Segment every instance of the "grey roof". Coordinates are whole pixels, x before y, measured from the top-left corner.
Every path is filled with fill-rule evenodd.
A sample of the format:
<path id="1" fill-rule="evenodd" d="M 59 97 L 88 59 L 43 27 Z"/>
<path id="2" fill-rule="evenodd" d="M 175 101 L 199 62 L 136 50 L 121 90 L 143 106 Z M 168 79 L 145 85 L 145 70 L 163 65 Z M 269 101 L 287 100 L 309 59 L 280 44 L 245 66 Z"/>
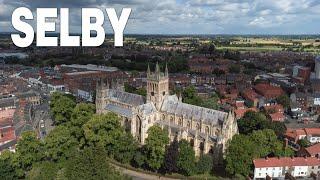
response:
<path id="1" fill-rule="evenodd" d="M 133 114 L 131 109 L 129 109 L 118 106 L 111 104 L 107 104 L 105 109 L 109 111 L 113 112 L 117 114 L 121 114 L 120 115 L 128 118 L 132 117 L 132 113 Z"/>
<path id="2" fill-rule="evenodd" d="M 145 115 L 149 115 L 155 113 L 157 111 L 154 105 L 152 104 L 154 103 L 150 103 L 151 102 L 138 106 L 138 111 L 144 114 Z"/>
<path id="3" fill-rule="evenodd" d="M 5 99 L 0 99 L 0 108 L 11 107 L 15 105 L 14 100 L 14 98 L 3 98 Z"/>
<path id="4" fill-rule="evenodd" d="M 20 93 L 16 95 L 18 98 L 26 98 L 33 97 L 38 95 L 36 92 L 32 91 L 27 91 L 29 92 Z"/>
<path id="5" fill-rule="evenodd" d="M 144 104 L 145 101 L 143 96 L 142 96 L 135 94 L 125 92 L 113 89 L 108 89 L 107 92 L 107 98 L 111 100 L 120 102 L 134 106 L 138 106 Z"/>
<path id="6" fill-rule="evenodd" d="M 228 114 L 225 112 L 215 110 L 201 107 L 188 104 L 180 102 L 177 97 L 178 96 L 172 95 L 174 96 L 167 96 L 164 101 L 162 105 L 161 110 L 162 112 L 166 112 L 171 114 L 175 114 L 179 116 L 183 116 L 189 119 L 193 119 L 199 121 L 203 120 L 204 121 L 211 124 L 218 124 L 219 121 L 223 121 L 226 117 Z"/>

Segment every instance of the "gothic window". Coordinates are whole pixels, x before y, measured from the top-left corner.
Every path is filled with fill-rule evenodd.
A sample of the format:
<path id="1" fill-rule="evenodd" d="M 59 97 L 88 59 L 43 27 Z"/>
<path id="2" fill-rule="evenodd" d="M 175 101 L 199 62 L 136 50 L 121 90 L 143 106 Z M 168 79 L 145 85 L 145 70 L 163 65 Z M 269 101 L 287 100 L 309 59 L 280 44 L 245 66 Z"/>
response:
<path id="1" fill-rule="evenodd" d="M 165 95 L 165 91 L 163 91 L 163 97 Z"/>
<path id="2" fill-rule="evenodd" d="M 151 122 L 151 116 L 148 120 L 149 125 Z"/>
<path id="3" fill-rule="evenodd" d="M 191 124 L 188 120 L 187 125 L 188 129 L 191 129 Z"/>
<path id="4" fill-rule="evenodd" d="M 200 125 L 201 124 L 197 123 L 196 128 L 196 130 L 200 130 Z"/>
<path id="5" fill-rule="evenodd" d="M 156 120 L 156 116 L 154 116 L 154 123 Z"/>
<path id="6" fill-rule="evenodd" d="M 206 134 L 209 134 L 209 128 L 210 127 L 206 126 L 205 131 Z"/>
<path id="7" fill-rule="evenodd" d="M 124 124 L 125 126 L 125 130 L 128 132 L 130 132 L 131 128 L 131 123 L 128 118 L 125 118 Z"/>
<path id="8" fill-rule="evenodd" d="M 183 122 L 181 118 L 179 118 L 179 123 L 178 121 L 179 126 L 183 126 Z"/>
<path id="9" fill-rule="evenodd" d="M 176 124 L 174 122 L 174 118 L 172 116 L 170 119 L 170 123 L 172 124 Z"/>
<path id="10" fill-rule="evenodd" d="M 151 96 L 154 96 L 154 92 L 151 92 Z"/>
<path id="11" fill-rule="evenodd" d="M 217 129 L 215 133 L 215 134 L 217 137 L 220 133 L 218 129 Z"/>
<path id="12" fill-rule="evenodd" d="M 193 148 L 194 144 L 194 139 L 191 139 L 190 142 L 190 144 Z"/>
<path id="13" fill-rule="evenodd" d="M 162 120 L 165 121 L 166 117 L 164 113 L 162 116 Z"/>

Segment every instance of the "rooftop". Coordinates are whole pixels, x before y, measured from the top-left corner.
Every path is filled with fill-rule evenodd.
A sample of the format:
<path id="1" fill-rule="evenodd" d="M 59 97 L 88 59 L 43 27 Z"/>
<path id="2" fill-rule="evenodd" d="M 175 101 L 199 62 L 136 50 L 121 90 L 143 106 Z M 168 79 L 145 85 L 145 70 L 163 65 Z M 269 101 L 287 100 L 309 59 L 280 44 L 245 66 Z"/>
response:
<path id="1" fill-rule="evenodd" d="M 180 116 L 183 116 L 188 118 L 189 119 L 193 119 L 199 121 L 203 120 L 204 121 L 214 124 L 218 124 L 218 121 L 224 121 L 227 115 L 227 113 L 222 111 L 219 111 L 198 106 L 188 104 L 180 102 L 175 94 L 172 96 L 167 96 L 164 101 L 161 108 L 161 111 L 166 112 Z"/>
<path id="2" fill-rule="evenodd" d="M 275 157 L 271 158 L 265 158 L 257 159 L 253 160 L 254 166 L 256 168 L 276 167 L 282 167 L 301 166 L 319 166 L 320 164 L 320 159 L 316 157 L 283 157 L 277 158 L 279 157 Z"/>
<path id="3" fill-rule="evenodd" d="M 318 143 L 316 144 L 311 146 L 307 148 L 304 149 L 308 152 L 308 154 L 312 156 L 316 155 L 320 153 L 320 143 Z"/>

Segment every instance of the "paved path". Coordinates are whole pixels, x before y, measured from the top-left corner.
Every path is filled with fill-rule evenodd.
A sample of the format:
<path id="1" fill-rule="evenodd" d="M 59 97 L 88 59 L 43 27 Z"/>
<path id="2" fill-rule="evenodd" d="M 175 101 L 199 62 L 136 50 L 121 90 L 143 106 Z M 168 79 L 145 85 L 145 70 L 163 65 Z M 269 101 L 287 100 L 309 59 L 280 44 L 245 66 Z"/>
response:
<path id="1" fill-rule="evenodd" d="M 178 179 L 164 177 L 160 177 L 155 175 L 147 174 L 140 172 L 135 171 L 123 168 L 111 163 L 111 165 L 115 167 L 117 169 L 124 174 L 129 176 L 132 177 L 133 180 L 176 180 Z"/>

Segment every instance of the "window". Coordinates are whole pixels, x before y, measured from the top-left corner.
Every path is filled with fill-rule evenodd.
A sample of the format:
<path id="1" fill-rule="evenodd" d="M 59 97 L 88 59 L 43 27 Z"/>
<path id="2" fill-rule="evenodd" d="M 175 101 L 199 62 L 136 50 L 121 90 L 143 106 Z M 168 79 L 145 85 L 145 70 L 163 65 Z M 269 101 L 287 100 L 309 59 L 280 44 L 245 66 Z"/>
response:
<path id="1" fill-rule="evenodd" d="M 189 122 L 187 122 L 187 125 L 188 129 L 191 129 L 191 123 Z"/>
<path id="2" fill-rule="evenodd" d="M 196 128 L 198 130 L 200 130 L 200 125 L 201 124 L 197 123 Z"/>
<path id="3" fill-rule="evenodd" d="M 209 134 L 209 128 L 210 127 L 206 126 L 205 131 L 206 134 Z"/>
<path id="4" fill-rule="evenodd" d="M 170 123 L 173 124 L 174 124 L 174 118 L 172 116 L 170 119 Z"/>

